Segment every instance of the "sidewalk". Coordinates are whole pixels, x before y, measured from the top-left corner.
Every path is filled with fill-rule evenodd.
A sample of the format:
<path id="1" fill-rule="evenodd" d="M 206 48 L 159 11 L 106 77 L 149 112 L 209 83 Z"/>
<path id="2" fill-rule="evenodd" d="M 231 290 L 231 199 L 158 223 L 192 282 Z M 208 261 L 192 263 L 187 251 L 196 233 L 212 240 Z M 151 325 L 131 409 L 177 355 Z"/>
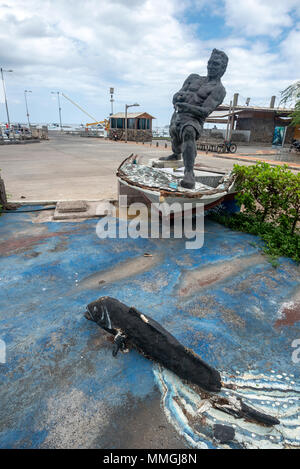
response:
<path id="1" fill-rule="evenodd" d="M 9 195 L 9 202 L 26 203 L 53 203 L 59 201 L 68 201 L 81 200 L 94 201 L 116 199 L 117 195 L 117 184 L 116 171 L 121 162 L 132 153 L 142 155 L 143 161 L 164 156 L 171 152 L 170 143 L 166 149 L 164 143 L 160 141 L 157 148 L 155 141 L 151 144 L 130 142 L 114 142 L 102 139 L 89 139 L 68 135 L 50 135 L 48 141 L 43 141 L 36 145 L 10 145 L 0 146 L 0 160 L 1 176 L 5 182 L 6 190 Z M 217 154 L 198 151 L 197 163 L 204 167 L 213 167 L 220 170 L 231 170 L 235 162 L 240 162 L 240 164 L 250 165 L 262 159 L 273 165 L 283 165 L 285 161 L 274 161 L 268 148 L 262 149 L 258 147 L 238 147 L 239 154 Z M 300 170 L 300 162 L 295 163 L 286 163 L 294 170 Z"/>
<path id="2" fill-rule="evenodd" d="M 300 156 L 294 153 L 290 154 L 285 151 L 280 153 L 276 148 L 264 148 L 257 146 L 238 146 L 238 153 L 233 154 L 229 153 L 223 153 L 221 154 L 213 152 L 207 152 L 198 150 L 197 153 L 198 156 L 205 156 L 214 157 L 225 160 L 235 160 L 243 162 L 251 163 L 255 163 L 262 160 L 272 165 L 277 165 L 281 166 L 286 165 L 291 169 L 300 170 Z M 165 149 L 165 142 L 160 142 L 159 146 L 155 148 L 166 150 L 166 151 L 170 152 L 170 141 Z M 288 161 L 291 157 L 294 161 L 298 156 L 299 162 L 293 161 Z M 276 159 L 279 155 L 283 158 L 282 160 Z M 143 146 L 147 145 L 152 146 L 149 144 L 139 144 Z M 270 157 L 274 154 L 274 158 Z"/>
<path id="3" fill-rule="evenodd" d="M 213 153 L 213 157 L 224 159 L 241 161 L 243 162 L 256 163 L 260 161 L 263 161 L 269 164 L 275 166 L 282 166 L 287 165 L 291 169 L 299 171 L 300 169 L 300 157 L 299 159 L 299 163 L 286 161 L 281 161 L 275 160 L 271 158 L 266 158 L 274 153 L 266 151 L 259 151 L 253 155 L 254 154 L 229 154 L 231 153 L 225 154 L 219 154 Z M 200 153 L 203 154 L 203 152 Z"/>

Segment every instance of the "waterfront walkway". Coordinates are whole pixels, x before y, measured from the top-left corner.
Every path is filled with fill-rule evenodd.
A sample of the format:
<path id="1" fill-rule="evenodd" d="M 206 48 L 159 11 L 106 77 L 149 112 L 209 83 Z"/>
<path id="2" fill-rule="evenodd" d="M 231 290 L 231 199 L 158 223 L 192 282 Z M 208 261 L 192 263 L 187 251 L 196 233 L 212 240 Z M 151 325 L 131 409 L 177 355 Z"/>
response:
<path id="1" fill-rule="evenodd" d="M 116 169 L 125 158 L 132 153 L 144 155 L 145 159 L 160 157 L 170 151 L 170 146 L 166 149 L 163 142 L 159 142 L 159 147 L 156 147 L 156 143 L 143 145 L 134 143 L 114 142 L 102 139 L 92 138 L 84 138 L 77 136 L 54 133 L 49 132 L 49 141 L 43 141 L 34 145 L 6 145 L 0 147 L 0 161 L 1 175 L 5 182 L 10 201 L 29 202 L 55 202 L 59 200 L 95 200 L 114 199 L 117 195 L 117 180 L 115 176 Z M 243 164 L 252 164 L 254 159 L 264 159 L 273 160 L 273 156 L 264 148 L 239 147 L 237 155 L 214 155 L 210 153 L 198 152 L 197 163 L 206 166 L 227 169 L 231 169 L 236 162 Z"/>

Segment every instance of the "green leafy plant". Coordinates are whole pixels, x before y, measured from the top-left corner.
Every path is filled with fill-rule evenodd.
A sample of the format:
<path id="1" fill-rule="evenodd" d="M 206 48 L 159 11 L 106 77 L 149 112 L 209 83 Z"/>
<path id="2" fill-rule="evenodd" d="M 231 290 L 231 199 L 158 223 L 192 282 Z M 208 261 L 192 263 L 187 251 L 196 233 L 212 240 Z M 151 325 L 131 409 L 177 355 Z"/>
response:
<path id="1" fill-rule="evenodd" d="M 234 230 L 238 230 L 259 236 L 264 241 L 262 249 L 267 254 L 272 265 L 277 266 L 277 256 L 286 256 L 300 263 L 300 234 L 299 230 L 300 214 L 300 173 L 295 174 L 290 171 L 287 166 L 280 166 L 272 167 L 263 161 L 251 166 L 234 165 L 234 172 L 236 176 L 237 200 L 242 209 L 241 213 L 233 215 L 225 214 L 214 214 L 212 218 Z"/>
<path id="2" fill-rule="evenodd" d="M 300 80 L 299 80 L 289 86 L 284 90 L 281 93 L 281 99 L 280 103 L 285 105 L 288 103 L 295 103 L 294 111 L 291 114 L 292 120 L 290 125 L 291 125 L 295 126 L 300 125 Z"/>
<path id="3" fill-rule="evenodd" d="M 300 219 L 300 173 L 295 174 L 290 171 L 286 165 L 273 167 L 264 162 L 260 162 L 255 165 L 247 166 L 234 165 L 234 174 L 236 175 L 237 201 L 247 214 L 256 215 L 256 219 L 261 222 L 268 221 L 294 233 L 296 230 L 297 224 Z"/>

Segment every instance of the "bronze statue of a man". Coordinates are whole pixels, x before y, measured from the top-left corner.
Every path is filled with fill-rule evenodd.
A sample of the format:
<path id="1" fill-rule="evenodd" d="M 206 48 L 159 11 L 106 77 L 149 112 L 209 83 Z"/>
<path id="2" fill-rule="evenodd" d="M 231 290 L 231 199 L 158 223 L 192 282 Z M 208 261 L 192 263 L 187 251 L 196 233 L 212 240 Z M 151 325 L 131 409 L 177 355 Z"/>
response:
<path id="1" fill-rule="evenodd" d="M 172 141 L 172 154 L 166 157 L 161 157 L 160 160 L 180 160 L 182 155 L 185 169 L 184 173 L 184 177 L 181 182 L 181 186 L 190 189 L 194 188 L 195 184 L 194 170 L 193 172 L 195 158 L 197 153 L 196 142 L 200 135 L 203 127 L 203 123 L 210 113 L 214 111 L 224 100 L 226 93 L 225 89 L 221 82 L 221 78 L 226 70 L 228 62 L 228 56 L 222 51 L 214 49 L 208 62 L 207 69 L 207 77 L 203 77 L 196 74 L 191 74 L 185 81 L 180 91 L 175 94 L 173 98 L 174 112 L 171 119 L 170 126 L 170 133 Z"/>

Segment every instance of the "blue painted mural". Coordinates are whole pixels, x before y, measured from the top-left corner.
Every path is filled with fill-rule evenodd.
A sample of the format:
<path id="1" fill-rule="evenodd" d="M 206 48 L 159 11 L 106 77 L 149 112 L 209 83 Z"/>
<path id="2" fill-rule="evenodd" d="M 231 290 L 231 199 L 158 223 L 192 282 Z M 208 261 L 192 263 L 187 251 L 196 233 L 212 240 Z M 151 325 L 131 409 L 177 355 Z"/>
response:
<path id="1" fill-rule="evenodd" d="M 102 428 L 109 424 L 111 408 L 122 405 L 128 393 L 137 398 L 145 398 L 158 385 L 162 394 L 162 406 L 170 422 L 192 447 L 213 447 L 217 445 L 207 429 L 216 421 L 236 425 L 237 440 L 230 447 L 300 446 L 299 387 L 299 364 L 292 359 L 293 343 L 300 338 L 299 306 L 300 302 L 299 266 L 283 258 L 277 270 L 260 254 L 252 236 L 231 231 L 206 219 L 204 248 L 186 251 L 185 240 L 123 239 L 100 240 L 96 234 L 96 220 L 74 223 L 32 223 L 35 214 L 3 214 L 0 219 L 0 339 L 6 345 L 6 363 L 0 363 L 0 448 L 94 447 Z M 221 372 L 224 382 L 235 382 L 238 392 L 248 402 L 280 418 L 283 427 L 267 431 L 216 413 L 205 405 L 195 391 L 182 383 L 177 377 L 155 365 L 134 351 L 112 358 L 112 346 L 102 331 L 83 317 L 86 304 L 103 295 L 115 297 L 126 304 L 134 306 L 160 323 L 184 344 Z"/>

